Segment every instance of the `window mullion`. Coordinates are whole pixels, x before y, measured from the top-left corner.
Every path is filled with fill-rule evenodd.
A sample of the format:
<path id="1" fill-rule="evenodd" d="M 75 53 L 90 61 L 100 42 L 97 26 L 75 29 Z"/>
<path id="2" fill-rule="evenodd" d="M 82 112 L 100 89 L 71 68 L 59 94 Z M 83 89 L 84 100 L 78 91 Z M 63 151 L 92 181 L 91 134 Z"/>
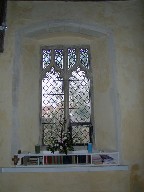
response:
<path id="1" fill-rule="evenodd" d="M 69 125 L 69 83 L 68 78 L 69 80 L 68 73 L 68 51 L 66 47 L 64 50 L 64 111 L 66 123 L 65 126 L 65 131 L 66 131 Z"/>

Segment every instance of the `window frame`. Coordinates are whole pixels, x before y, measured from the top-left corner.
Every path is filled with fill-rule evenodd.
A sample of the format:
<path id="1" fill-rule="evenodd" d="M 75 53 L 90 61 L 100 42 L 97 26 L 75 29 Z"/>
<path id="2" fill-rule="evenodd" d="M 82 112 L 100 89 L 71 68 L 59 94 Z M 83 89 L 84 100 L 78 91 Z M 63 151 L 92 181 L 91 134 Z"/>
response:
<path id="1" fill-rule="evenodd" d="M 92 73 L 91 58 L 90 45 L 86 45 L 82 44 L 84 45 L 55 45 L 45 46 L 41 46 L 40 51 L 40 90 L 40 142 L 41 146 L 46 147 L 43 142 L 43 137 L 42 114 L 42 80 L 47 72 L 49 72 L 52 67 L 55 67 L 54 64 L 50 64 L 47 68 L 49 68 L 45 70 L 43 67 L 43 63 L 42 52 L 43 49 L 64 49 L 64 53 L 68 48 L 76 48 L 77 52 L 78 51 L 77 48 L 80 49 L 88 49 L 89 65 L 89 70 L 88 72 L 86 71 L 84 65 L 83 68 L 81 63 L 80 69 L 81 69 L 87 73 L 89 73 L 85 76 L 88 76 L 90 80 L 90 91 L 89 91 L 91 100 L 90 98 L 91 113 L 90 122 L 73 122 L 70 127 L 72 132 L 72 126 L 79 125 L 89 125 L 89 141 L 94 144 L 95 142 L 95 132 L 93 128 L 94 124 L 94 117 L 93 92 L 93 82 Z M 64 70 L 65 75 L 64 75 L 67 82 L 68 82 L 68 77 L 70 77 L 68 73 L 72 73 L 72 71 L 76 70 L 79 65 L 80 61 L 79 63 L 77 62 L 78 64 L 75 65 L 72 70 L 70 69 L 68 70 L 67 68 L 67 72 L 66 74 Z M 68 123 L 69 121 L 69 114 L 68 107 L 69 109 L 69 104 L 64 104 L 67 106 L 65 110 L 66 117 L 64 118 L 68 119 Z M 67 90 L 64 94 L 67 98 L 67 100 L 64 99 L 64 103 L 68 101 L 69 94 Z M 66 57 L 64 59 L 64 65 L 67 64 L 68 61 Z M 83 144 L 77 143 L 76 146 L 85 146 L 85 144 Z M 55 71 L 59 71 L 58 67 Z M 77 53 L 78 57 L 80 55 Z M 63 55 L 67 55 L 67 52 L 66 54 Z M 77 60 L 81 58 L 77 57 L 79 58 Z M 55 62 L 53 61 L 52 61 L 53 63 Z M 65 126 L 68 127 L 68 125 Z M 52 55 L 54 54 L 53 52 Z"/>

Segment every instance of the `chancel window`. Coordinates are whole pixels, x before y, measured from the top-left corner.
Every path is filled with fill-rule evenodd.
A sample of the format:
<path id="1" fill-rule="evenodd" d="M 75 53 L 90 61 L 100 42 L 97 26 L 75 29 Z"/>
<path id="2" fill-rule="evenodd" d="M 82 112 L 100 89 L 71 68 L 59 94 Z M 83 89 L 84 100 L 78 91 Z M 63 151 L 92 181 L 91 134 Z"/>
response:
<path id="1" fill-rule="evenodd" d="M 90 50 L 89 46 L 52 46 L 48 47 L 42 47 L 41 52 L 41 116 L 42 138 L 42 145 L 47 146 L 52 136 L 54 136 L 58 139 L 61 129 L 69 130 L 71 134 L 75 141 L 74 145 L 84 145 L 92 141 L 92 116 L 91 97 L 92 85 L 91 87 L 92 79 L 91 75 L 90 54 Z"/>

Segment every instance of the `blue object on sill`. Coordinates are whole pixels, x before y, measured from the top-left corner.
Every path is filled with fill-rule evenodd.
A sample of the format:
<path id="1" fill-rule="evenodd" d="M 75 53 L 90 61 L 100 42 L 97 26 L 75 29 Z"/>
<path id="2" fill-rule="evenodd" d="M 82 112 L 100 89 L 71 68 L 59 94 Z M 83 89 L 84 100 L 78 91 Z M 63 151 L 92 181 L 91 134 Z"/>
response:
<path id="1" fill-rule="evenodd" d="M 92 153 L 92 143 L 88 143 L 88 153 Z"/>

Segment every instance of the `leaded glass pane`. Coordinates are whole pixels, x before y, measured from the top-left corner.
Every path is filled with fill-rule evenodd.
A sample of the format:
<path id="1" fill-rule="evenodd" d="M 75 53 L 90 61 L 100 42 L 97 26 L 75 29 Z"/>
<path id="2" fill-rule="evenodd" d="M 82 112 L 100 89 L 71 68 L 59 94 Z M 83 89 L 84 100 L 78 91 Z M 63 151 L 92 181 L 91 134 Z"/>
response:
<path id="1" fill-rule="evenodd" d="M 80 70 L 80 68 L 77 68 L 77 71 L 73 71 L 72 73 L 72 77 L 70 77 L 69 82 L 69 104 L 70 118 L 72 122 L 90 122 L 90 111 L 91 113 L 90 100 L 89 94 L 90 86 L 90 80 L 86 77 L 85 72 Z"/>
<path id="2" fill-rule="evenodd" d="M 43 124 L 43 144 L 46 145 L 50 144 L 50 142 L 52 138 L 56 138 L 58 141 L 60 138 L 61 131 L 61 127 L 59 123 L 59 121 L 57 125 L 56 123 L 54 124 Z"/>
<path id="3" fill-rule="evenodd" d="M 88 49 L 85 49 L 81 48 L 80 51 L 80 61 L 83 66 L 87 68 L 89 68 L 89 60 Z"/>
<path id="4" fill-rule="evenodd" d="M 90 133 L 90 125 L 75 125 L 77 126 L 72 126 L 72 137 L 73 137 L 76 144 L 85 144 L 90 142 L 89 131 Z"/>
<path id="5" fill-rule="evenodd" d="M 42 52 L 43 58 L 42 56 L 43 62 L 43 68 L 45 68 L 50 65 L 51 59 L 51 50 L 44 50 L 43 48 Z"/>
<path id="6" fill-rule="evenodd" d="M 68 52 L 68 69 L 72 68 L 76 63 L 76 49 L 70 49 L 69 47 Z"/>
<path id="7" fill-rule="evenodd" d="M 63 49 L 55 49 L 55 62 L 58 67 L 62 69 L 63 69 L 63 58 L 64 60 L 63 53 Z"/>
<path id="8" fill-rule="evenodd" d="M 59 76 L 60 74 L 55 71 L 53 67 L 51 70 L 51 71 L 46 73 L 46 77 L 42 79 L 42 114 L 43 132 L 43 142 L 46 146 L 48 144 L 47 142 L 49 137 L 50 137 L 52 132 L 55 133 L 56 128 L 60 128 L 60 119 L 64 118 L 64 102 L 63 83 L 63 79 Z"/>
<path id="9" fill-rule="evenodd" d="M 71 48 L 67 47 L 59 48 L 52 46 L 50 48 L 42 50 L 42 61 L 43 71 L 42 75 L 44 75 L 42 78 L 42 139 L 43 145 L 48 145 L 51 138 L 52 137 L 59 139 L 61 131 L 62 125 L 62 120 L 66 120 L 67 124 L 65 124 L 64 128 L 67 129 L 71 127 L 72 134 L 77 144 L 85 144 L 90 142 L 91 124 L 91 112 L 90 89 L 90 80 L 88 70 L 89 72 L 89 49 L 85 48 L 75 47 Z M 54 66 L 46 70 L 49 65 Z M 54 59 L 54 63 L 50 64 L 53 58 Z M 77 68 L 73 67 L 77 64 Z M 79 52 L 79 55 L 76 54 Z M 80 61 L 77 60 L 80 59 Z"/>

